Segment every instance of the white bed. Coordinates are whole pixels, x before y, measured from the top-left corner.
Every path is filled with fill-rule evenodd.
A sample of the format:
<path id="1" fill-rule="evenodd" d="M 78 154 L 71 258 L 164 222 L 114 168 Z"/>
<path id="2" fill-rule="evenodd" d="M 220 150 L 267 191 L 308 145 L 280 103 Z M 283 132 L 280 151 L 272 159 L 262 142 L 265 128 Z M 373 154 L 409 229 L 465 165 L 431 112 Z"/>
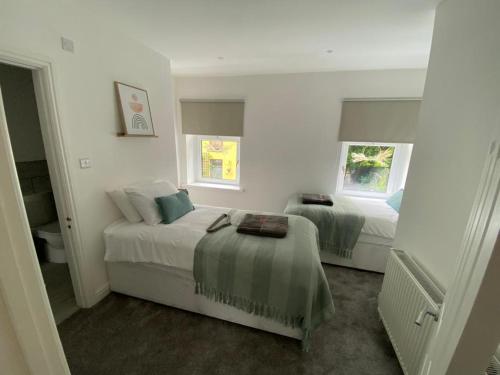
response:
<path id="1" fill-rule="evenodd" d="M 230 209 L 202 206 L 196 206 L 195 210 L 168 225 L 148 225 L 143 222 L 132 223 L 122 219 L 110 225 L 104 232 L 105 242 L 105 257 L 111 290 L 117 292 L 171 306 L 297 339 L 302 339 L 302 331 L 297 328 L 293 329 L 271 320 L 244 312 L 228 305 L 217 303 L 194 293 L 195 285 L 193 270 L 194 251 L 197 243 L 206 234 L 206 228 L 222 213 Z M 394 234 L 398 216 L 384 201 L 360 198 L 353 198 L 366 217 L 362 233 L 354 250 L 352 259 L 346 259 L 323 253 L 321 257 L 323 262 L 375 271 L 384 272 L 386 261 Z"/>
<path id="2" fill-rule="evenodd" d="M 159 224 L 153 226 L 143 223 L 131 223 L 125 220 L 118 221 L 110 225 L 104 232 L 106 249 L 105 257 L 111 290 L 121 293 L 190 311 L 298 339 L 302 339 L 302 330 L 288 327 L 269 319 L 250 314 L 227 305 L 211 301 L 205 297 L 194 293 L 195 285 L 193 274 L 193 261 L 196 244 L 206 233 L 206 229 L 222 212 L 228 212 L 228 209 L 202 206 L 197 206 L 195 210 L 168 225 Z"/>
<path id="3" fill-rule="evenodd" d="M 399 214 L 382 199 L 376 199 L 356 197 L 349 197 L 361 211 L 365 217 L 365 223 L 362 229 L 361 234 L 353 251 L 353 255 L 351 259 L 347 259 L 330 253 L 322 252 L 321 257 L 322 262 L 331 264 L 384 273 L 388 256 L 393 243 Z"/>

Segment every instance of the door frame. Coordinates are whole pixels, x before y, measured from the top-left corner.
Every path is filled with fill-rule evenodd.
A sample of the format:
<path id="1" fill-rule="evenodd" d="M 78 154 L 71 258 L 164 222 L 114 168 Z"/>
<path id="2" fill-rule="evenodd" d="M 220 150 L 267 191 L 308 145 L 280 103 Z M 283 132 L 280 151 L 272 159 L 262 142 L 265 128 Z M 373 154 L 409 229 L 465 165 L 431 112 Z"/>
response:
<path id="1" fill-rule="evenodd" d="M 0 245 L 0 292 L 6 304 L 17 337 L 30 371 L 37 374 L 69 374 L 69 370 L 52 313 L 34 246 L 21 192 L 4 113 L 0 111 Z M 49 58 L 29 56 L 0 50 L 0 63 L 31 69 L 33 73 L 33 80 L 40 122 L 47 160 L 70 271 L 77 304 L 82 307 L 88 307 L 88 298 L 85 292 L 82 268 L 84 262 L 81 237 L 68 162 L 69 158 L 65 147 L 64 132 L 61 124 L 56 98 L 54 64 Z"/>

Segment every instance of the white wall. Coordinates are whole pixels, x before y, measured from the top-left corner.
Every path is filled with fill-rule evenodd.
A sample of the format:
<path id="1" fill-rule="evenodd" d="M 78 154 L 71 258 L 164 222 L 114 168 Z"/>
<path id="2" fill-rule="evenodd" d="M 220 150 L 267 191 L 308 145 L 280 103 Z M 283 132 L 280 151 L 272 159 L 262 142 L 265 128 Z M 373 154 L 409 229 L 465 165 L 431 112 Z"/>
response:
<path id="1" fill-rule="evenodd" d="M 166 177 L 174 181 L 177 179 L 173 118 L 172 84 L 168 59 L 115 31 L 105 23 L 98 22 L 98 15 L 71 0 L 47 0 L 43 2 L 20 0 L 3 0 L 0 15 L 0 50 L 12 51 L 52 61 L 54 70 L 59 113 L 64 136 L 83 243 L 83 256 L 84 280 L 89 301 L 96 302 L 96 292 L 107 286 L 107 278 L 103 258 L 104 254 L 103 229 L 120 216 L 117 210 L 105 194 L 105 190 L 119 185 L 149 178 Z M 155 129 L 159 138 L 117 138 L 116 133 L 120 128 L 113 83 L 116 79 L 148 90 Z M 61 50 L 60 45 L 61 35 L 73 39 L 75 43 L 75 54 Z M 80 157 L 89 157 L 92 162 L 92 169 L 78 169 Z"/>
<path id="2" fill-rule="evenodd" d="M 390 97 L 418 97 L 422 95 L 425 76 L 425 70 L 395 70 L 391 71 L 369 71 L 226 77 L 198 78 L 175 77 L 176 99 L 187 98 L 242 98 L 246 100 L 245 113 L 244 136 L 241 141 L 241 182 L 244 192 L 225 191 L 203 188 L 190 188 L 193 199 L 199 203 L 279 212 L 283 210 L 289 195 L 299 191 L 335 192 L 340 145 L 337 141 L 342 102 L 343 98 Z M 179 154 L 181 181 L 186 182 L 185 137 L 179 135 Z"/>
<path id="3" fill-rule="evenodd" d="M 464 0 L 448 0 L 441 4 L 437 13 L 431 54 L 416 140 L 404 195 L 394 247 L 410 251 L 444 288 L 450 284 L 484 161 L 486 157 L 494 129 L 500 127 L 500 51 L 498 37 L 500 30 L 498 19 L 500 4 L 494 0 L 471 2 Z"/>
<path id="4" fill-rule="evenodd" d="M 0 374 L 17 375 L 24 375 L 29 373 L 27 366 L 16 336 L 6 307 L 1 292 L 0 294 L 0 370 Z"/>
<path id="5" fill-rule="evenodd" d="M 39 120 L 33 84 L 31 71 L 26 69 L 0 64 L 0 86 L 4 103 L 5 110 L 8 120 L 10 139 L 14 153 L 15 162 L 21 162 L 41 160 L 46 159 L 45 154 Z"/>

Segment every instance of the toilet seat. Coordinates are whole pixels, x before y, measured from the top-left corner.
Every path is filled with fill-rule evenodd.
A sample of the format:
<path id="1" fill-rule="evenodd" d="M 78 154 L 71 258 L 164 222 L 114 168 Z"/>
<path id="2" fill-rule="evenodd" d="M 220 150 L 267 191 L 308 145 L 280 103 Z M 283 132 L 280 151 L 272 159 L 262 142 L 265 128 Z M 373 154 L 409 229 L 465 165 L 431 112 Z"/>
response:
<path id="1" fill-rule="evenodd" d="M 60 226 L 58 220 L 50 223 L 34 228 L 34 234 L 38 237 L 46 240 L 52 247 L 61 249 L 64 248 L 64 243 L 62 238 Z"/>
<path id="2" fill-rule="evenodd" d="M 45 257 L 49 262 L 58 263 L 66 263 L 66 258 L 65 254 L 64 243 L 61 232 L 61 230 L 58 220 L 50 223 L 40 226 L 33 228 L 33 234 L 34 236 L 45 240 L 44 249 L 45 253 Z"/>

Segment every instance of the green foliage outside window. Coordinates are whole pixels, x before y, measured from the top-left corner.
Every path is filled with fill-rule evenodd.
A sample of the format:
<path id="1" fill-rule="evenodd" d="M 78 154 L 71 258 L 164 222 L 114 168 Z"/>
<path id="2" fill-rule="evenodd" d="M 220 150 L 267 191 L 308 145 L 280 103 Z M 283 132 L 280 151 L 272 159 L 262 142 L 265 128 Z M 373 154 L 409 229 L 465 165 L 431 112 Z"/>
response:
<path id="1" fill-rule="evenodd" d="M 348 149 L 345 174 L 344 179 L 344 189 L 381 192 L 386 193 L 394 151 L 394 146 L 379 146 L 357 145 L 350 145 Z"/>

